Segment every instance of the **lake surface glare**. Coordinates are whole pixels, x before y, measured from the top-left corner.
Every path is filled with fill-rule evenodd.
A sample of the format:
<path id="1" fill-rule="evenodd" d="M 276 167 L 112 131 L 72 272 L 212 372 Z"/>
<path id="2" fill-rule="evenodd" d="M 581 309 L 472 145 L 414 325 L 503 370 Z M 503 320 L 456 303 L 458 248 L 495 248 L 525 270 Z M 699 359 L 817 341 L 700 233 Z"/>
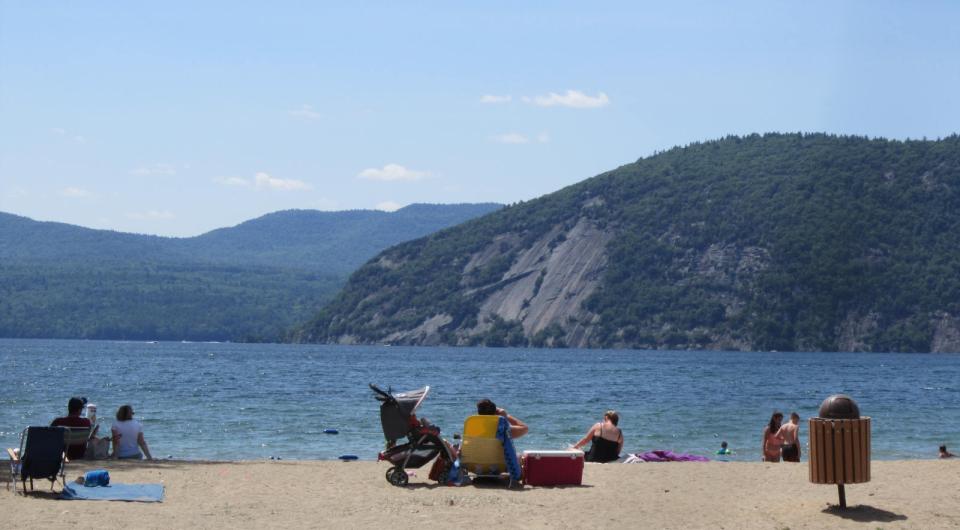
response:
<path id="1" fill-rule="evenodd" d="M 329 459 L 350 453 L 370 461 L 383 446 L 377 402 L 366 384 L 373 383 L 399 391 L 430 385 L 432 389 L 420 412 L 452 439 L 480 398 L 488 397 L 530 425 L 530 434 L 516 442 L 517 449 L 559 449 L 578 440 L 609 408 L 620 412 L 627 453 L 663 448 L 711 456 L 724 439 L 737 454 L 733 460 L 756 461 L 760 458 L 760 432 L 774 409 L 801 414 L 801 433 L 805 444 L 808 418 L 815 415 L 822 400 L 832 393 L 848 393 L 856 399 L 863 414 L 873 418 L 873 456 L 877 459 L 936 458 L 938 445 L 960 449 L 960 354 L 774 353 L 448 348 L 252 344 L 166 343 L 0 339 L 0 371 L 5 385 L 0 397 L 0 444 L 16 447 L 20 431 L 29 425 L 44 425 L 65 412 L 69 396 L 84 396 L 98 405 L 102 433 L 107 433 L 118 406 L 131 403 L 155 457 L 185 459 Z M 323 430 L 339 429 L 338 435 L 323 434 Z"/>

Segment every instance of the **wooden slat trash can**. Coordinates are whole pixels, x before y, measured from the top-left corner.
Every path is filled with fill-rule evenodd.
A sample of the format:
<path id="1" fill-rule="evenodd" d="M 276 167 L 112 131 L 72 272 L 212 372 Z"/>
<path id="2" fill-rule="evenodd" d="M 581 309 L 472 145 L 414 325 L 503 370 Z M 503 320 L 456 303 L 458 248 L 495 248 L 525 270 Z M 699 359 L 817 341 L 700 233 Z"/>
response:
<path id="1" fill-rule="evenodd" d="M 857 405 L 849 396 L 835 395 L 826 399 L 821 406 L 820 417 L 809 419 L 809 481 L 818 484 L 837 484 L 841 509 L 846 507 L 844 484 L 867 483 L 870 479 L 871 429 L 871 421 L 869 417 L 860 417 Z"/>

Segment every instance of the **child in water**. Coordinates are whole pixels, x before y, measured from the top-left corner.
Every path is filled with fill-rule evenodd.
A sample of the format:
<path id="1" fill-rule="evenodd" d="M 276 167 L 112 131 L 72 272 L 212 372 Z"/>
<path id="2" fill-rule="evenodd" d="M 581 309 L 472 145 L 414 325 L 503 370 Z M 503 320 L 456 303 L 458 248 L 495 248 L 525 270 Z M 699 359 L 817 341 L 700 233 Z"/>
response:
<path id="1" fill-rule="evenodd" d="M 717 456 L 718 455 L 731 455 L 734 453 L 729 449 L 728 448 L 728 444 L 726 441 L 722 441 L 720 449 L 716 451 Z"/>
<path id="2" fill-rule="evenodd" d="M 951 458 L 955 456 L 955 455 L 951 453 L 947 450 L 946 445 L 941 445 L 939 448 L 939 458 Z"/>

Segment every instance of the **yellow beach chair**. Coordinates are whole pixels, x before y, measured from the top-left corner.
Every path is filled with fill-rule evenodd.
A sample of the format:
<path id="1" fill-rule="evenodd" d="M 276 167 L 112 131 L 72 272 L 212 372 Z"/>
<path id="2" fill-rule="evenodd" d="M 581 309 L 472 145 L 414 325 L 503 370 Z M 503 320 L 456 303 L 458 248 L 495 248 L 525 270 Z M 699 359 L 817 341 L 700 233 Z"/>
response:
<path id="1" fill-rule="evenodd" d="M 499 476 L 507 471 L 504 453 L 503 444 L 496 437 L 499 415 L 475 415 L 467 418 L 464 424 L 460 454 L 461 468 L 477 476 Z"/>

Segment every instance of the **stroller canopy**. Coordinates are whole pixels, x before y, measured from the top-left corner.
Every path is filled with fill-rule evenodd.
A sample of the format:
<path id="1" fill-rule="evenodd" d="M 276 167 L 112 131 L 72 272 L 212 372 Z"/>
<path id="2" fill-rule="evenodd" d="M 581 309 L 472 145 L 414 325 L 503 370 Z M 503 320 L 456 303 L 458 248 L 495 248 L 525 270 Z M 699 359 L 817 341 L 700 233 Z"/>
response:
<path id="1" fill-rule="evenodd" d="M 430 388 L 428 385 L 419 389 L 406 392 L 393 394 L 394 399 L 396 400 L 402 412 L 408 416 L 414 412 L 422 403 L 429 392 Z"/>
<path id="2" fill-rule="evenodd" d="M 382 390 L 371 383 L 370 388 L 377 394 L 376 399 L 381 402 L 381 421 L 385 438 L 392 442 L 407 435 L 410 429 L 410 417 L 421 404 L 429 392 L 430 387 L 428 386 L 416 390 L 399 393 L 392 393 Z"/>

